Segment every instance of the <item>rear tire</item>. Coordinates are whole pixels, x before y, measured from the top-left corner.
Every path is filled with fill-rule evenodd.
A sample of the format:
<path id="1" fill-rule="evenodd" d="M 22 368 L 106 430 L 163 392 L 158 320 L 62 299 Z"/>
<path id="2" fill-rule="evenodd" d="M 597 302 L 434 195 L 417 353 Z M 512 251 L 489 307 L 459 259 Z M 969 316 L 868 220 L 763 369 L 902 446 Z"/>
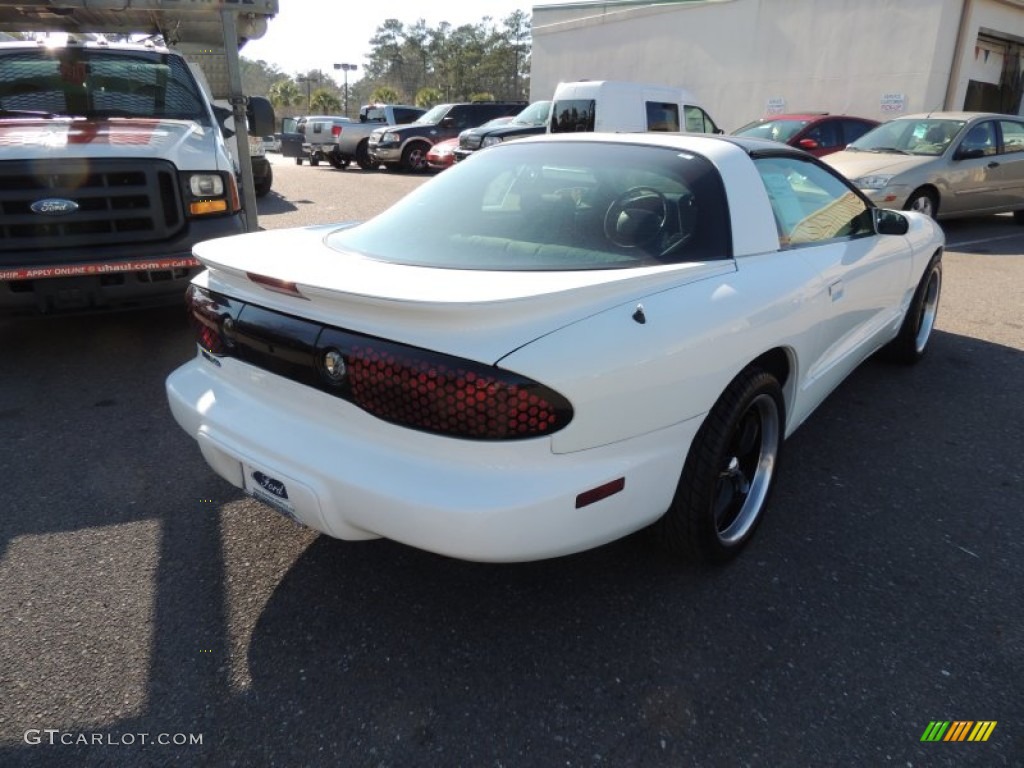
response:
<path id="1" fill-rule="evenodd" d="M 772 488 L 784 433 L 785 407 L 779 381 L 771 374 L 754 367 L 743 370 L 730 384 L 712 408 L 697 433 L 691 446 L 670 508 L 651 528 L 660 544 L 674 554 L 705 563 L 723 563 L 735 557 L 750 540 L 763 515 Z"/>
<path id="2" fill-rule="evenodd" d="M 314 167 L 318 166 L 320 161 L 318 157 L 310 156 L 309 161 L 310 166 Z"/>
<path id="3" fill-rule="evenodd" d="M 370 159 L 367 142 L 365 139 L 357 146 L 355 158 L 357 163 L 362 170 L 372 170 L 376 168 L 376 164 Z"/>
<path id="4" fill-rule="evenodd" d="M 345 170 L 351 162 L 347 159 L 343 158 L 340 155 L 327 155 L 327 160 L 334 169 L 339 170 Z"/>
<path id="5" fill-rule="evenodd" d="M 272 166 L 267 162 L 266 173 L 258 179 L 254 179 L 254 190 L 256 198 L 263 198 L 271 191 L 273 180 Z"/>
<path id="6" fill-rule="evenodd" d="M 923 358 L 927 350 L 935 323 L 941 291 L 942 273 L 941 256 L 936 256 L 927 267 L 915 292 L 896 338 L 883 348 L 883 356 L 891 361 L 907 365 L 914 365 Z"/>

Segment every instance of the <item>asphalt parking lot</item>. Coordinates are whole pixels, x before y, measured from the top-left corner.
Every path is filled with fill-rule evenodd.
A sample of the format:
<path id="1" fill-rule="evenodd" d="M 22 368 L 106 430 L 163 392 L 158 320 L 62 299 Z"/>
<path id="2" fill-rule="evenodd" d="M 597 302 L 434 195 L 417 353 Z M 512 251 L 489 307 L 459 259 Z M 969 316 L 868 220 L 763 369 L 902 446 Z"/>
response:
<path id="1" fill-rule="evenodd" d="M 346 544 L 298 527 L 216 477 L 168 413 L 163 387 L 165 375 L 195 352 L 182 308 L 107 315 L 0 320 L 0 469 L 0 766 L 556 766 L 1015 766 L 1024 764 L 1024 568 L 1024 404 L 1024 228 L 1001 216 L 948 223 L 944 292 L 933 349 L 911 370 L 869 360 L 788 442 L 770 514 L 745 555 L 728 567 L 710 570 L 673 562 L 637 536 L 577 556 L 521 565 L 481 565 L 450 560 L 384 541 Z M 298 166 L 274 156 L 275 190 L 260 203 L 262 226 L 272 228 L 367 217 L 424 181 L 412 175 Z M 997 722 L 985 743 L 922 743 L 923 732 L 933 720 Z"/>

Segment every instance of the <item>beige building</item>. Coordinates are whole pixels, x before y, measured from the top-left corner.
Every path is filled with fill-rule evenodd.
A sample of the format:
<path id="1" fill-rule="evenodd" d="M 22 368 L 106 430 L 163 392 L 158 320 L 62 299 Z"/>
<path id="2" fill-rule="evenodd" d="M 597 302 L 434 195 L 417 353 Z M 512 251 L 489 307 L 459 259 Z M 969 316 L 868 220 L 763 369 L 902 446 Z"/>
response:
<path id="1" fill-rule="evenodd" d="M 900 114 L 939 109 L 961 109 L 1024 113 L 1024 0 L 659 0 L 611 0 L 534 5 L 531 99 L 550 98 L 558 82 L 582 79 L 630 80 L 684 87 L 694 93 L 721 127 L 728 132 L 757 117 L 785 112 L 828 111 L 885 120 Z"/>

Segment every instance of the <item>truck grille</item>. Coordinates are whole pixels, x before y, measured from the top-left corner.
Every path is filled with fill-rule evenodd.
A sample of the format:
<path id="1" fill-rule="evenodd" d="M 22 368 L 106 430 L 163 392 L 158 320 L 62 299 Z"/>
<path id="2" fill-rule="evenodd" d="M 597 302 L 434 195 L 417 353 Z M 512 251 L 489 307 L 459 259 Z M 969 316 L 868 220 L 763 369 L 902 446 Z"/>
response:
<path id="1" fill-rule="evenodd" d="M 175 167 L 167 161 L 109 159 L 61 159 L 38 161 L 14 161 L 0 163 L 0 251 L 27 251 L 159 241 L 173 236 L 185 223 Z M 41 201 L 72 201 L 73 206 L 62 203 L 42 205 Z M 33 204 L 38 208 L 48 208 L 51 212 L 33 211 Z M 54 208 L 75 209 L 60 213 L 52 212 Z"/>

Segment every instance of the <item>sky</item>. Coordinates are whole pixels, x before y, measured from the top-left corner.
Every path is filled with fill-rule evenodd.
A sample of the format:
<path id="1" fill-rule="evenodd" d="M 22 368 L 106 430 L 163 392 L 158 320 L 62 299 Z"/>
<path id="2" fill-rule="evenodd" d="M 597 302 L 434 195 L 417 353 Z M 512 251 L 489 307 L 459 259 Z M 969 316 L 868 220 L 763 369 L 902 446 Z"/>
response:
<path id="1" fill-rule="evenodd" d="M 431 29 L 446 20 L 453 26 L 479 23 L 484 16 L 491 16 L 497 24 L 516 9 L 531 14 L 533 3 L 528 0 L 477 0 L 471 3 L 465 0 L 424 3 L 420 0 L 389 0 L 383 3 L 363 0 L 343 4 L 340 0 L 279 0 L 279 14 L 269 21 L 267 33 L 261 38 L 249 41 L 240 52 L 243 57 L 276 65 L 283 73 L 291 75 L 318 69 L 331 73 L 339 83 L 343 73 L 332 71 L 335 63 L 355 64 L 359 69 L 349 72 L 348 83 L 354 83 L 360 78 L 371 47 L 369 42 L 386 18 L 395 18 L 409 26 L 422 17 Z"/>

